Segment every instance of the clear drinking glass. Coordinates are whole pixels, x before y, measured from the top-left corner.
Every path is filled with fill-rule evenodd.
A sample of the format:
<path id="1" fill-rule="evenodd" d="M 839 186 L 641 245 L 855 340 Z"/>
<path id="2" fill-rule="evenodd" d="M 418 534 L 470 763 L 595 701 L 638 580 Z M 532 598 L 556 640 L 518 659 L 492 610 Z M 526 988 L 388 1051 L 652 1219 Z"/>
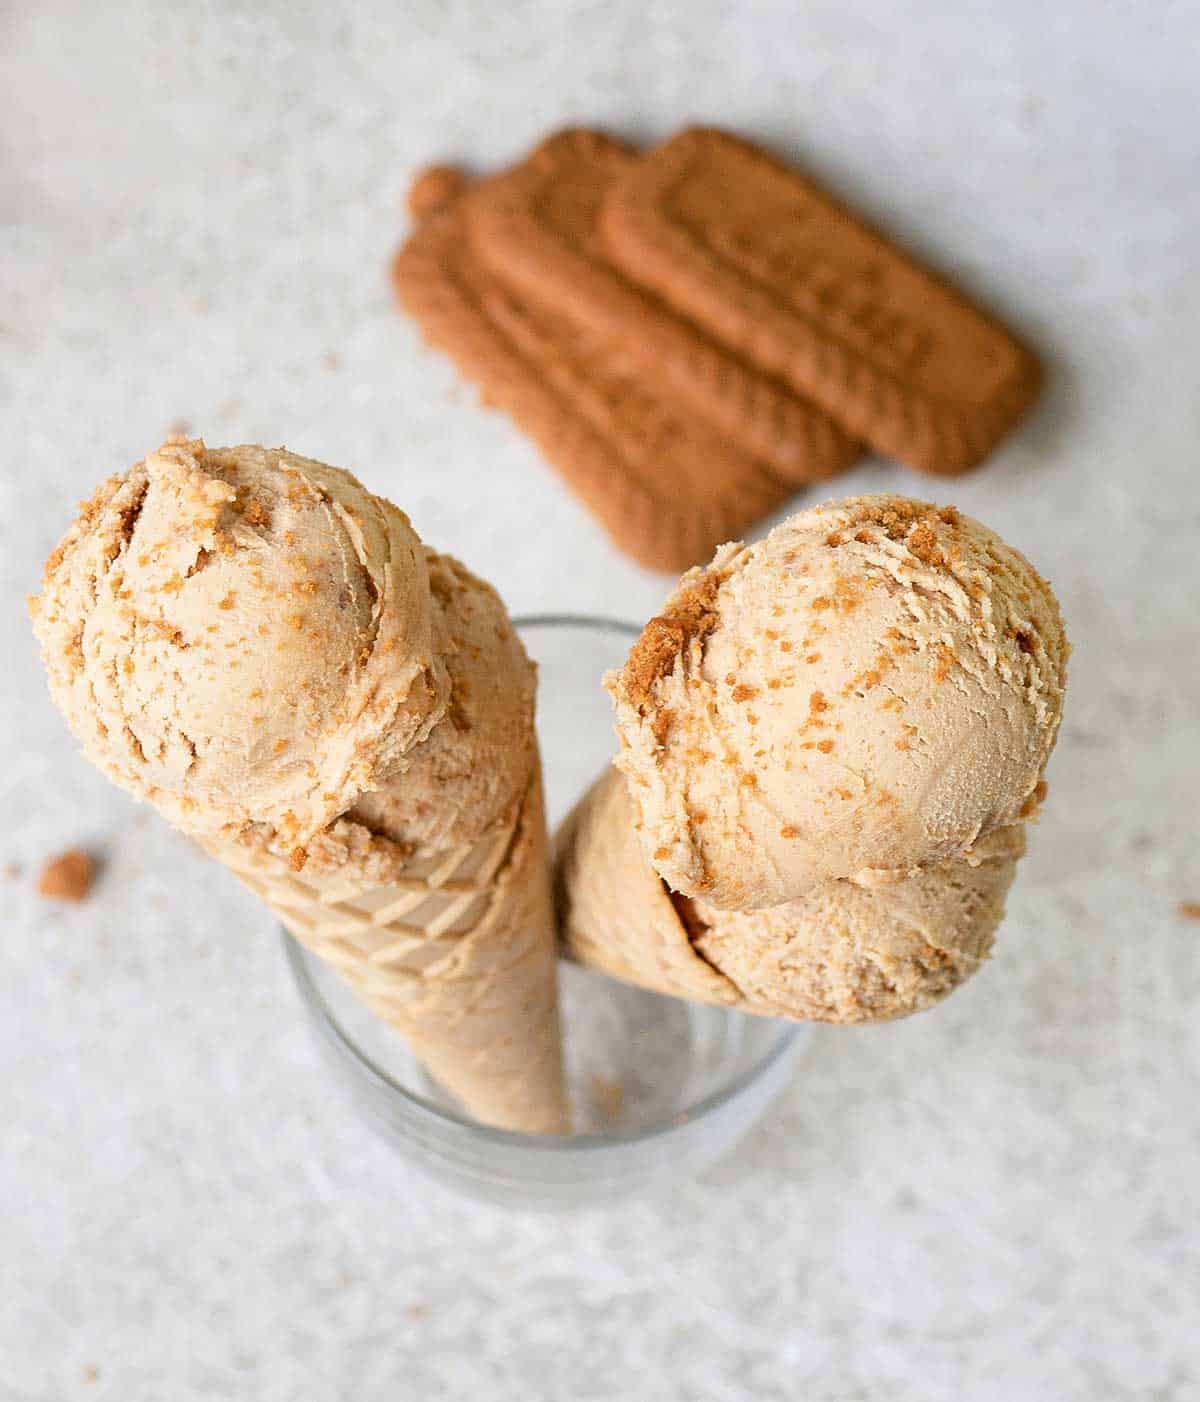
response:
<path id="1" fill-rule="evenodd" d="M 697 1173 L 734 1145 L 786 1085 L 810 1028 L 651 994 L 570 965 L 561 965 L 560 986 L 568 1075 L 576 1133 L 568 1136 L 532 1136 L 498 1130 L 470 1119 L 425 1073 L 398 1035 L 369 1012 L 331 969 L 284 934 L 286 958 L 331 1066 L 356 1104 L 407 1160 L 445 1185 L 490 1201 L 531 1207 L 562 1208 L 625 1198 L 661 1178 Z M 610 704 L 599 683 L 603 673 L 623 660 L 637 629 L 607 619 L 543 614 L 516 620 L 519 633 L 539 668 L 538 731 L 545 773 L 548 821 L 555 826 L 608 762 L 615 747 Z"/>

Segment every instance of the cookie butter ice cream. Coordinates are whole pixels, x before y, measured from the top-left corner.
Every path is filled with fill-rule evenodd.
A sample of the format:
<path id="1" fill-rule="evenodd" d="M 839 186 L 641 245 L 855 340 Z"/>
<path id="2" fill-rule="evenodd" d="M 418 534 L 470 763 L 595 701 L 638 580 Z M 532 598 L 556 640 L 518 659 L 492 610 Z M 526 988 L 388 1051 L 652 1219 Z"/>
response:
<path id="1" fill-rule="evenodd" d="M 31 605 L 54 697 L 89 757 L 121 787 L 151 801 L 180 827 L 195 836 L 225 837 L 252 822 L 269 826 L 284 845 L 301 844 L 368 792 L 396 777 L 445 711 L 449 693 L 423 547 L 401 511 L 364 490 L 348 473 L 284 451 L 247 447 L 211 450 L 198 441 L 172 440 L 133 468 L 102 485 L 47 563 L 42 594 Z"/>
<path id="2" fill-rule="evenodd" d="M 1023 824 L 998 829 L 979 841 L 970 859 L 958 858 L 884 884 L 866 887 L 847 881 L 821 882 L 799 900 L 757 912 L 721 911 L 679 896 L 675 901 L 695 953 L 737 988 L 740 1008 L 769 1015 L 839 1023 L 885 1021 L 912 1014 L 940 1001 L 979 969 L 987 957 L 1004 913 L 1004 903 L 1025 845 Z"/>
<path id="3" fill-rule="evenodd" d="M 536 674 L 497 592 L 451 557 L 426 550 L 429 580 L 435 607 L 442 620 L 443 657 L 451 686 L 445 719 L 428 738 L 409 752 L 403 783 L 363 795 L 347 816 L 408 846 L 447 845 L 474 840 L 478 833 L 498 821 L 525 789 L 537 762 L 534 726 Z"/>
<path id="4" fill-rule="evenodd" d="M 822 880 L 883 883 L 972 854 L 980 839 L 1025 817 L 1034 806 L 1060 721 L 1068 647 L 1051 587 L 1021 555 L 983 525 L 952 509 L 894 496 L 869 496 L 836 502 L 797 514 L 756 544 L 723 546 L 709 567 L 690 571 L 637 641 L 624 667 L 608 678 L 637 827 L 648 858 L 670 887 L 718 909 L 756 910 L 803 898 Z"/>
<path id="5" fill-rule="evenodd" d="M 761 1015 L 840 1023 L 887 1021 L 929 1008 L 979 970 L 989 954 L 1025 841 L 1024 824 L 1006 826 L 981 839 L 972 854 L 869 888 L 844 879 L 819 882 L 802 898 L 763 910 L 727 911 L 670 892 L 650 866 L 635 835 L 626 779 L 610 768 L 566 820 L 558 838 L 557 892 L 563 953 L 588 967 L 663 994 L 719 1004 Z"/>

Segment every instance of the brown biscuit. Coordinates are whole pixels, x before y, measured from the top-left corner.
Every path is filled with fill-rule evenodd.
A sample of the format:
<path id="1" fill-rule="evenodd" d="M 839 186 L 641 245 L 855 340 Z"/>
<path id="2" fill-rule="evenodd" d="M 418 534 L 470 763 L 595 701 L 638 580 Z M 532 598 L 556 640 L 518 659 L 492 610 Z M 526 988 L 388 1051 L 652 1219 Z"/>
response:
<path id="1" fill-rule="evenodd" d="M 488 403 L 504 410 L 534 441 L 619 547 L 650 568 L 674 572 L 709 557 L 718 543 L 736 536 L 782 503 L 793 490 L 754 458 L 715 433 L 684 408 L 647 390 L 639 365 L 624 343 L 582 329 L 509 289 L 476 256 L 468 238 L 468 220 L 478 191 L 470 191 L 431 217 L 415 231 L 396 256 L 392 269 L 399 302 L 419 323 L 427 340 L 447 353 Z"/>
<path id="2" fill-rule="evenodd" d="M 931 473 L 956 473 L 980 461 L 1030 404 L 1041 380 L 1037 361 L 1007 331 L 807 180 L 763 151 L 724 132 L 696 127 L 683 132 L 644 156 L 612 187 L 603 215 L 605 234 L 616 261 L 708 331 L 768 374 L 777 375 L 875 448 Z"/>
<path id="3" fill-rule="evenodd" d="M 709 421 L 718 432 L 757 457 L 788 482 L 804 484 L 823 479 L 853 463 L 864 449 L 826 415 L 782 383 L 769 379 L 674 314 L 663 302 L 631 281 L 611 260 L 601 238 L 600 215 L 606 191 L 638 162 L 638 156 L 624 144 L 593 131 L 571 128 L 547 138 L 526 161 L 482 186 L 470 212 L 477 251 L 494 273 L 539 305 L 552 308 L 588 333 L 621 341 L 648 386 Z"/>

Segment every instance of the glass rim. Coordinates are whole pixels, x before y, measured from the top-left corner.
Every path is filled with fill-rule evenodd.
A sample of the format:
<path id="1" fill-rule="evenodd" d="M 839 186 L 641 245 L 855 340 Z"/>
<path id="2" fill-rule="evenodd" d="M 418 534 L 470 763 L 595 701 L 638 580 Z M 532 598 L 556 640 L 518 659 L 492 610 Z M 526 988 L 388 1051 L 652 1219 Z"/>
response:
<path id="1" fill-rule="evenodd" d="M 578 628 L 636 638 L 643 630 L 635 624 L 601 615 L 567 612 L 538 612 L 528 614 L 514 615 L 511 621 L 517 630 L 534 629 Z"/>
<path id="2" fill-rule="evenodd" d="M 786 1023 L 778 1027 L 776 1038 L 767 1053 L 721 1088 L 676 1111 L 672 1119 L 647 1127 L 609 1133 L 557 1134 L 532 1134 L 500 1128 L 460 1115 L 401 1085 L 355 1042 L 344 1029 L 307 969 L 308 951 L 281 925 L 279 929 L 286 959 L 302 996 L 316 1014 L 322 1033 L 339 1054 L 351 1060 L 378 1087 L 406 1102 L 416 1113 L 432 1121 L 507 1147 L 540 1151 L 605 1150 L 666 1138 L 737 1099 L 791 1051 L 803 1029 Z"/>
<path id="3" fill-rule="evenodd" d="M 559 1134 L 529 1134 L 488 1125 L 466 1117 L 433 1102 L 400 1084 L 348 1035 L 308 970 L 308 951 L 284 927 L 280 927 L 285 956 L 297 987 L 319 1022 L 324 1036 L 337 1052 L 355 1063 L 377 1087 L 400 1098 L 423 1118 L 499 1145 L 537 1152 L 603 1151 L 668 1138 L 735 1100 L 772 1069 L 794 1048 L 802 1028 L 780 1020 L 775 1040 L 766 1054 L 722 1087 L 675 1111 L 671 1119 L 651 1126 L 609 1133 Z M 512 623 L 517 630 L 578 628 L 633 638 L 642 631 L 636 625 L 601 615 L 547 612 L 513 616 Z"/>

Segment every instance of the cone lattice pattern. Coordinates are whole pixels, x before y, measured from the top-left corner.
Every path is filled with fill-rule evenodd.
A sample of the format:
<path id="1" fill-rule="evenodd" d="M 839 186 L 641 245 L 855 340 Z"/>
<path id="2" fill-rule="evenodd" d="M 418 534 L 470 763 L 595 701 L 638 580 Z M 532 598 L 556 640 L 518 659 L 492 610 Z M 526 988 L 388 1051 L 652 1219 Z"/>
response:
<path id="1" fill-rule="evenodd" d="M 339 866 L 311 862 L 297 872 L 270 850 L 239 845 L 208 848 L 275 912 L 286 928 L 312 952 L 332 965 L 374 1011 L 401 1032 L 432 1075 L 477 1117 L 502 1127 L 530 1132 L 560 1132 L 566 1128 L 555 997 L 555 954 L 540 781 L 535 777 L 517 810 L 473 844 L 435 852 L 419 852 L 383 880 L 372 863 L 351 855 Z"/>

